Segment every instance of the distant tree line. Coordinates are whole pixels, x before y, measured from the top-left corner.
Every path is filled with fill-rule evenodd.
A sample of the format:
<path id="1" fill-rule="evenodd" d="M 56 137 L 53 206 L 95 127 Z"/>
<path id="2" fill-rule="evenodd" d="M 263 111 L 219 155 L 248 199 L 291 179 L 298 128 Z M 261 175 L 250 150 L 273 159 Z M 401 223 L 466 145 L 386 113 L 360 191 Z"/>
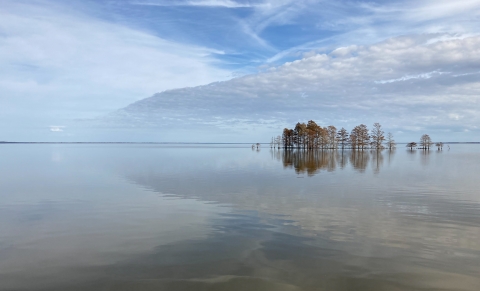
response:
<path id="1" fill-rule="evenodd" d="M 411 142 L 406 145 L 408 147 L 412 150 L 415 148 L 426 150 L 430 150 L 430 147 L 434 144 L 432 141 L 432 140 L 428 134 L 423 134 L 420 139 L 420 141 L 418 144 L 415 142 Z M 438 150 L 442 150 L 444 145 L 443 142 L 439 142 L 435 143 L 435 147 L 436 146 Z"/>
<path id="2" fill-rule="evenodd" d="M 385 136 L 380 123 L 375 123 L 372 130 L 368 130 L 367 126 L 363 124 L 356 126 L 349 132 L 344 128 L 338 129 L 332 125 L 325 127 L 319 126 L 311 119 L 307 124 L 298 122 L 293 129 L 284 128 L 282 135 L 272 139 L 271 143 L 271 147 L 276 147 L 306 149 L 344 149 L 348 148 L 358 150 L 364 150 L 369 148 L 374 149 L 394 149 L 396 144 L 391 133 L 389 133 Z"/>

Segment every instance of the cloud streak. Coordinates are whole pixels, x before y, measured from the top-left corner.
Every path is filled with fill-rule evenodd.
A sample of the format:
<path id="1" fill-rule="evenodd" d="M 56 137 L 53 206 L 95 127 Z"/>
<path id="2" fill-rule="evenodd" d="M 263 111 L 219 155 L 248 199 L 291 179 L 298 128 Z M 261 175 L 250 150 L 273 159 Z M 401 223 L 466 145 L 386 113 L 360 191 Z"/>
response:
<path id="1" fill-rule="evenodd" d="M 66 126 L 50 126 L 50 131 L 53 132 L 63 132 L 65 127 Z"/>
<path id="2" fill-rule="evenodd" d="M 370 46 L 353 46 L 341 48 L 328 54 L 318 54 L 271 69 L 267 72 L 233 79 L 204 86 L 167 91 L 133 104 L 109 116 L 105 121 L 111 124 L 128 124 L 143 127 L 204 127 L 242 131 L 257 130 L 263 133 L 278 134 L 282 126 L 291 125 L 300 120 L 314 119 L 323 125 L 332 124 L 349 128 L 360 123 L 372 124 L 379 121 L 391 131 L 418 135 L 419 131 L 428 131 L 448 138 L 447 132 L 451 133 L 466 130 L 479 131 L 480 98 L 476 92 L 480 87 L 480 82 L 471 73 L 478 72 L 480 61 L 480 37 L 468 37 L 444 40 L 437 34 L 427 35 L 416 35 L 393 38 Z"/>
<path id="3" fill-rule="evenodd" d="M 450 73 L 446 72 L 433 71 L 431 72 L 418 74 L 416 75 L 409 75 L 403 76 L 399 78 L 386 80 L 374 81 L 374 83 L 379 84 L 386 84 L 396 82 L 400 82 L 407 81 L 413 79 L 429 79 L 436 75 L 448 74 Z"/>
<path id="4" fill-rule="evenodd" d="M 456 3 L 447 0 L 443 1 L 415 1 L 389 2 L 378 4 L 363 2 L 341 2 L 323 3 L 319 5 L 313 4 L 303 8 L 313 11 L 318 15 L 316 25 L 319 37 L 278 52 L 268 58 L 267 62 L 276 62 L 297 56 L 298 54 L 314 50 L 318 52 L 326 52 L 340 46 L 357 45 L 368 45 L 389 38 L 404 35 L 427 33 L 451 34 L 456 33 L 463 35 L 479 35 L 478 18 L 480 14 L 480 1 L 472 0 Z M 298 10 L 296 14 L 290 16 L 290 22 L 299 22 L 298 17 L 310 18 L 305 17 L 305 10 Z"/>
<path id="5" fill-rule="evenodd" d="M 248 8 L 260 6 L 248 3 L 240 3 L 235 1 L 229 0 L 199 0 L 197 1 L 172 1 L 142 2 L 129 2 L 134 5 L 155 6 L 183 6 L 212 7 L 235 8 Z"/>

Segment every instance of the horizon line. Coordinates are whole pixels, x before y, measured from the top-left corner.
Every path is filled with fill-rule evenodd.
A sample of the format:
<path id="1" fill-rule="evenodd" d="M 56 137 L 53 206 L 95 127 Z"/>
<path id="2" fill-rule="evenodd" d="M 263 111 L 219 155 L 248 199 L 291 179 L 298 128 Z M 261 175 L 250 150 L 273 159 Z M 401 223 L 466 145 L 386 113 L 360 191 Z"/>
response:
<path id="1" fill-rule="evenodd" d="M 239 144 L 246 145 L 257 144 L 257 142 L 197 142 L 122 142 L 118 141 L 110 142 L 80 142 L 82 141 L 74 142 L 59 142 L 37 141 L 0 141 L 0 144 L 172 144 L 170 145 L 179 144 L 206 144 L 204 145 L 211 144 L 209 145 L 218 144 Z M 450 142 L 443 142 L 443 144 L 480 144 L 480 141 L 460 142 L 456 142 L 452 141 Z M 260 142 L 259 144 L 265 145 L 269 145 L 271 142 Z M 407 144 L 410 142 L 398 142 L 395 144 Z"/>

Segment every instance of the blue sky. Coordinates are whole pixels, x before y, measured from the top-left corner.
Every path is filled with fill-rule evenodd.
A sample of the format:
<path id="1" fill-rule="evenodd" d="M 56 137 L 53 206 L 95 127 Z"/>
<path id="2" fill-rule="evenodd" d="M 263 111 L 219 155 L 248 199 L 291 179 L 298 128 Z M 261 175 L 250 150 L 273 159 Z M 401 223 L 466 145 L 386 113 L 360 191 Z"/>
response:
<path id="1" fill-rule="evenodd" d="M 0 7 L 0 140 L 79 141 L 117 140 L 122 141 L 267 141 L 285 126 L 292 126 L 298 121 L 316 120 L 322 125 L 344 126 L 348 129 L 360 123 L 380 122 L 401 141 L 409 141 L 426 132 L 439 139 L 460 141 L 479 140 L 480 39 L 480 1 L 316 1 L 266 0 L 252 1 L 218 0 L 145 0 L 127 1 L 103 0 L 63 1 L 55 0 L 25 1 L 2 0 Z"/>

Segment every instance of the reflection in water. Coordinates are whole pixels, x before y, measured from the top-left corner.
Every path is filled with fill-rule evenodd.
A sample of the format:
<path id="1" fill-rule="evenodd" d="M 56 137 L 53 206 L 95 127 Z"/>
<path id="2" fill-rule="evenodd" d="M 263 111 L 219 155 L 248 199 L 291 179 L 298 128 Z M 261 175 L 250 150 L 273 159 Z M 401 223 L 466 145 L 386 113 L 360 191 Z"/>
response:
<path id="1" fill-rule="evenodd" d="M 382 152 L 383 151 L 377 150 L 372 152 L 372 168 L 374 169 L 374 173 L 378 174 L 380 171 L 380 169 L 383 164 L 383 160 L 384 160 Z M 390 150 L 389 152 L 391 152 Z"/>
<path id="2" fill-rule="evenodd" d="M 431 150 L 421 150 L 419 151 L 421 155 L 421 162 L 422 166 L 427 167 L 429 165 L 430 151 Z"/>
<path id="3" fill-rule="evenodd" d="M 282 150 L 280 157 L 282 161 L 285 168 L 294 168 L 297 173 L 303 173 L 307 172 L 308 175 L 313 175 L 321 170 L 334 171 L 336 167 L 336 157 L 335 152 L 331 152 L 318 150 Z"/>
<path id="4" fill-rule="evenodd" d="M 360 151 L 356 150 L 358 151 L 351 151 L 350 158 L 350 162 L 354 169 L 360 171 L 360 172 L 364 172 L 367 166 L 370 156 L 368 151 Z"/>
<path id="5" fill-rule="evenodd" d="M 396 150 L 394 149 L 387 151 L 388 155 L 388 165 L 390 166 L 393 160 L 394 155 Z"/>
<path id="6" fill-rule="evenodd" d="M 281 160 L 285 168 L 294 168 L 297 174 L 307 173 L 310 177 L 323 170 L 330 172 L 335 171 L 337 167 L 343 169 L 350 164 L 356 171 L 363 172 L 367 169 L 370 160 L 374 173 L 379 173 L 384 159 L 382 151 L 373 150 L 369 151 L 346 150 L 344 151 L 317 150 L 287 149 L 285 150 L 271 150 L 270 152 L 273 157 L 278 160 Z M 389 161 L 391 161 L 395 152 L 396 151 L 387 150 Z"/>
<path id="7" fill-rule="evenodd" d="M 462 152 L 457 149 L 443 154 L 430 154 L 426 164 L 420 151 L 375 152 L 329 151 L 252 151 L 247 148 L 181 148 L 150 146 L 108 146 L 96 147 L 81 146 L 4 148 L 0 155 L 5 167 L 0 170 L 0 290 L 300 290 L 479 290 L 480 234 L 480 203 L 478 173 L 480 150 L 469 148 Z M 308 179 L 301 179 L 289 169 L 315 176 Z M 51 160 L 52 154 L 61 155 L 62 159 Z M 27 176 L 29 183 L 22 183 Z"/>

